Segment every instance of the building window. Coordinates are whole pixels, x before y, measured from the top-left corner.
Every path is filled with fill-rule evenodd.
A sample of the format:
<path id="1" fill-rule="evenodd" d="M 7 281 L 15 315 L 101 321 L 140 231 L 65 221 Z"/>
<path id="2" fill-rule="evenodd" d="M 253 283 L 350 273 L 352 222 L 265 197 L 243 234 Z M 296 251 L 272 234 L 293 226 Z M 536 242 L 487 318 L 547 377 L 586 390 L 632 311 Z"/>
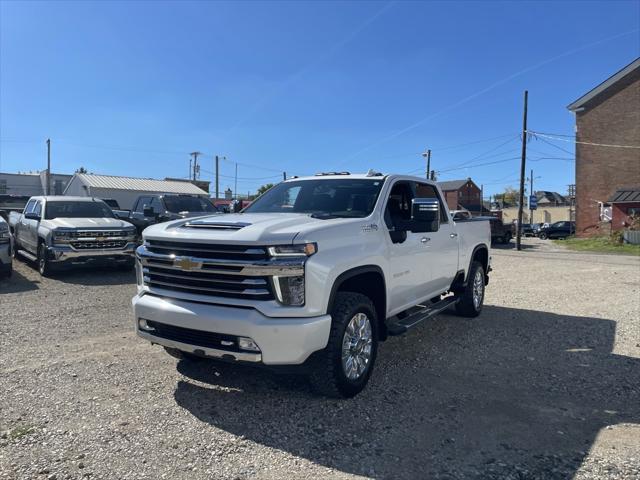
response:
<path id="1" fill-rule="evenodd" d="M 6 194 L 7 192 L 7 180 L 5 179 L 0 179 L 0 194 Z"/>
<path id="2" fill-rule="evenodd" d="M 631 207 L 627 208 L 627 215 L 630 216 L 640 216 L 640 207 Z M 0 185 L 0 193 L 2 193 L 1 188 L 1 182 Z"/>

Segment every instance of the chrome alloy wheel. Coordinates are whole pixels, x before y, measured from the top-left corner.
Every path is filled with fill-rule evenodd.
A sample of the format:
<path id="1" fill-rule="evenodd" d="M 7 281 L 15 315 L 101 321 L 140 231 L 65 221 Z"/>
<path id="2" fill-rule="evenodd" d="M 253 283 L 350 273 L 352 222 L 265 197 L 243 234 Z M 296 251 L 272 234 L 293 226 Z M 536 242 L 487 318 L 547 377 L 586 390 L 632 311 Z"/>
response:
<path id="1" fill-rule="evenodd" d="M 483 299 L 484 291 L 484 281 L 483 274 L 482 270 L 476 270 L 475 276 L 473 282 L 473 303 L 476 310 L 479 309 Z"/>
<path id="2" fill-rule="evenodd" d="M 366 372 L 370 364 L 371 360 L 373 340 L 372 327 L 368 316 L 364 313 L 357 313 L 352 317 L 347 326 L 343 337 L 342 348 L 342 365 L 344 373 L 349 380 L 357 380 Z"/>

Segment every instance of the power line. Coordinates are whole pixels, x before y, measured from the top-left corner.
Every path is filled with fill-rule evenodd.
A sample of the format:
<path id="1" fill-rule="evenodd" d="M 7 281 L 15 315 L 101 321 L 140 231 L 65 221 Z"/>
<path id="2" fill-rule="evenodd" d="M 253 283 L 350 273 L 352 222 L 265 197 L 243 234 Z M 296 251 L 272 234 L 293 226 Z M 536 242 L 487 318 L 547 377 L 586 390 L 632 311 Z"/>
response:
<path id="1" fill-rule="evenodd" d="M 527 130 L 527 132 L 535 137 L 541 137 L 553 139 L 566 142 L 580 144 L 603 147 L 622 148 L 640 149 L 640 145 L 629 145 L 607 144 L 574 140 L 570 137 L 571 138 L 562 138 L 567 136 L 562 136 L 554 134 L 549 134 L 532 131 Z"/>
<path id="2" fill-rule="evenodd" d="M 520 157 L 512 157 L 508 158 L 495 161 L 464 166 L 446 169 L 435 172 L 439 174 L 447 172 L 469 168 L 473 168 L 477 167 L 497 164 L 515 160 L 520 159 Z"/>

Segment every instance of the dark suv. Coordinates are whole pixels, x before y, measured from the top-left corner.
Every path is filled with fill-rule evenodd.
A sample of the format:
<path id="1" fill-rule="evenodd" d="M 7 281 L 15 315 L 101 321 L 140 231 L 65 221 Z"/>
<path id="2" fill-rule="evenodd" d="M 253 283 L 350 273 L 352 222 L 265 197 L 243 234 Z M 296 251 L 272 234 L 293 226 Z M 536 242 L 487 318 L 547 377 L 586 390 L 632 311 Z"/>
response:
<path id="1" fill-rule="evenodd" d="M 575 233 L 575 222 L 571 221 L 560 221 L 552 224 L 547 227 L 541 228 L 538 233 L 538 237 L 541 239 L 563 239 Z"/>

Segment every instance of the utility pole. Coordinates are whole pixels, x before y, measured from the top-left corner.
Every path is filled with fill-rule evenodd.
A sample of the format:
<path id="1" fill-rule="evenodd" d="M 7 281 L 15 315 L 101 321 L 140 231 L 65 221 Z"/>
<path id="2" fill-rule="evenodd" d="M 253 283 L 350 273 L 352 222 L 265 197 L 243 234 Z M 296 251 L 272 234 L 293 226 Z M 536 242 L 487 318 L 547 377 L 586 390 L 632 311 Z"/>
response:
<path id="1" fill-rule="evenodd" d="M 435 180 L 435 172 L 436 171 L 432 170 L 430 172 L 430 180 Z"/>
<path id="2" fill-rule="evenodd" d="M 218 199 L 219 197 L 219 157 L 217 154 L 215 157 L 215 198 Z"/>
<path id="3" fill-rule="evenodd" d="M 189 173 L 187 178 L 191 178 L 192 176 L 192 163 L 193 159 L 191 157 L 189 161 L 190 162 L 189 169 Z"/>
<path id="4" fill-rule="evenodd" d="M 198 156 L 203 154 L 200 152 L 195 151 L 189 154 L 193 157 L 193 159 L 192 178 L 194 182 L 196 180 L 196 176 L 199 171 L 199 167 L 197 162 L 198 160 Z"/>
<path id="5" fill-rule="evenodd" d="M 283 172 L 283 180 L 285 181 L 287 180 L 287 176 L 286 172 Z"/>
<path id="6" fill-rule="evenodd" d="M 423 153 L 422 154 L 426 161 L 426 178 L 430 180 L 430 175 L 431 169 L 430 171 L 431 149 L 427 149 L 427 151 Z"/>
<path id="7" fill-rule="evenodd" d="M 234 189 L 234 193 L 236 196 L 236 200 L 237 198 L 237 188 L 238 170 L 238 165 L 236 161 L 235 166 L 235 170 Z"/>
<path id="8" fill-rule="evenodd" d="M 531 169 L 530 184 L 530 198 L 534 195 L 533 188 L 533 178 L 534 180 L 533 173 L 533 169 Z M 532 208 L 531 207 L 531 200 L 529 200 L 530 212 L 530 224 L 533 225 L 533 216 L 534 212 Z"/>
<path id="9" fill-rule="evenodd" d="M 46 184 L 46 196 L 50 195 L 50 187 L 51 165 L 51 143 L 50 139 L 47 139 L 46 144 L 47 142 L 47 163 Z"/>
<path id="10" fill-rule="evenodd" d="M 521 158 L 520 181 L 519 203 L 518 214 L 517 234 L 516 239 L 516 247 L 519 252 L 521 249 L 521 241 L 524 195 L 524 190 L 526 158 L 527 127 L 528 90 L 525 90 L 524 95 L 523 129 L 522 130 L 522 151 Z"/>
<path id="11" fill-rule="evenodd" d="M 481 189 L 480 200 L 480 216 L 484 215 L 483 214 L 483 184 L 481 184 L 480 191 Z"/>

